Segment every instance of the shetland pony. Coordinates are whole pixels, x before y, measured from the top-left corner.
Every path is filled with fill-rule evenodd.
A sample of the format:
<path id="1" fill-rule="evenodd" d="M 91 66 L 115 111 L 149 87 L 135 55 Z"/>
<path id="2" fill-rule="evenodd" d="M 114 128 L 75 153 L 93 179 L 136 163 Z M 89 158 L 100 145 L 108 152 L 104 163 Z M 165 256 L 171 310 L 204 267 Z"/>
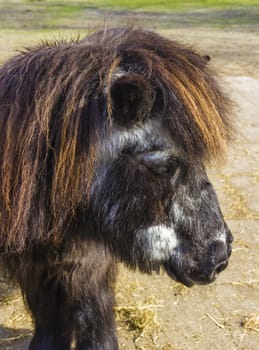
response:
<path id="1" fill-rule="evenodd" d="M 121 27 L 102 30 L 74 42 L 46 42 L 37 47 L 24 51 L 0 67 L 0 259 L 9 276 L 18 282 L 35 322 L 35 331 L 29 350 L 70 350 L 72 346 L 77 350 L 118 350 L 113 311 L 114 302 L 113 289 L 118 262 L 124 262 L 128 267 L 148 273 L 164 268 L 170 277 L 188 286 L 212 282 L 227 265 L 231 250 L 232 236 L 223 218 L 214 189 L 206 174 L 205 165 L 223 156 L 232 132 L 230 101 L 223 92 L 208 65 L 208 56 L 202 56 L 193 49 L 140 28 Z"/>

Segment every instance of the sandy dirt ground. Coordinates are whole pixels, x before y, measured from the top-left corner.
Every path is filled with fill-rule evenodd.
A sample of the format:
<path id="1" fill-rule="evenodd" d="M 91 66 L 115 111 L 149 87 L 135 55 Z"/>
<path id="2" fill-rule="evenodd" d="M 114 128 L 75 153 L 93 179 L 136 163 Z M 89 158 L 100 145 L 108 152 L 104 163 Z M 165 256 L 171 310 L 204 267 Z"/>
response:
<path id="1" fill-rule="evenodd" d="M 138 349 L 147 350 L 157 349 L 164 350 L 206 350 L 210 349 L 245 350 L 254 350 L 259 349 L 259 177 L 259 35 L 255 32 L 234 30 L 182 28 L 169 29 L 163 28 L 160 32 L 169 37 L 176 38 L 197 46 L 205 53 L 212 56 L 211 64 L 221 73 L 221 79 L 236 105 L 236 121 L 238 136 L 235 145 L 230 149 L 227 163 L 221 168 L 213 167 L 209 172 L 218 194 L 224 215 L 235 237 L 232 255 L 228 269 L 222 273 L 214 284 L 207 286 L 198 286 L 188 289 L 172 281 L 165 274 L 148 276 L 121 268 L 116 289 L 117 301 L 117 319 L 120 348 L 130 350 Z M 0 350 L 26 350 L 30 339 L 32 326 L 30 318 L 25 310 L 18 290 L 9 286 L 0 277 Z"/>

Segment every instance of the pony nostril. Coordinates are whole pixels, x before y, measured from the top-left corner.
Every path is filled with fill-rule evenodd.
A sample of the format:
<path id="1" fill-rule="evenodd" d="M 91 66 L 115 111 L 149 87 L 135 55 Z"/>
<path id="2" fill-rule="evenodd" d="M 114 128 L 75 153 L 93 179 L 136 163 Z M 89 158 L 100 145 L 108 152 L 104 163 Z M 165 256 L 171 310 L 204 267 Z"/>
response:
<path id="1" fill-rule="evenodd" d="M 212 271 L 210 275 L 210 278 L 213 279 L 222 271 L 225 270 L 225 269 L 228 265 L 228 259 L 225 259 L 221 261 L 214 266 Z"/>
<path id="2" fill-rule="evenodd" d="M 231 252 L 231 245 L 228 245 L 221 241 L 216 241 L 210 246 L 209 250 L 210 258 L 210 277 L 211 279 L 215 279 L 216 275 L 218 274 L 226 268 L 228 264 L 228 259 Z"/>
<path id="3" fill-rule="evenodd" d="M 220 273 L 222 271 L 226 268 L 228 264 L 228 260 L 226 260 L 220 263 L 216 266 L 215 271 L 216 273 Z"/>
<path id="4" fill-rule="evenodd" d="M 217 264 L 214 268 L 210 275 L 210 279 L 211 281 L 215 280 L 216 276 L 225 269 L 228 265 L 228 261 L 227 259 Z"/>

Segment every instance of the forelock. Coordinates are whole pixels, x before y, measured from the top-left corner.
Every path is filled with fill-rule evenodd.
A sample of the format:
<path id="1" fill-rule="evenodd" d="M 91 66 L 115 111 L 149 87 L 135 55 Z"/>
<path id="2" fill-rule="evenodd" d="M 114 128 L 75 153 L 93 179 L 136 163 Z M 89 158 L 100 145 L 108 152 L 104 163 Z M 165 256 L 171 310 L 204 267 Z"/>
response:
<path id="1" fill-rule="evenodd" d="M 193 159 L 198 157 L 207 160 L 224 158 L 226 145 L 232 137 L 232 122 L 231 118 L 232 104 L 218 83 L 214 73 L 208 66 L 208 61 L 193 49 L 177 42 L 162 37 L 155 33 L 132 27 L 112 28 L 93 35 L 92 39 L 97 38 L 102 38 L 101 42 L 104 48 L 115 55 L 118 62 L 117 72 L 123 71 L 134 72 L 143 75 L 158 92 L 157 103 L 154 107 L 154 112 L 160 113 L 171 131 L 173 137 L 184 151 Z M 113 77 L 117 71 L 113 70 Z"/>

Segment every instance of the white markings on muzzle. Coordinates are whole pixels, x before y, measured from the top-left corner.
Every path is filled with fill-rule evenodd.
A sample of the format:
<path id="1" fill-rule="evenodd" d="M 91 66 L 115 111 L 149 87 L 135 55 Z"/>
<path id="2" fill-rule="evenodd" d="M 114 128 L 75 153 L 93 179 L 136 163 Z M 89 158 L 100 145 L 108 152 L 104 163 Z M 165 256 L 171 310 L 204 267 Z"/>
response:
<path id="1" fill-rule="evenodd" d="M 221 231 L 217 231 L 213 239 L 213 240 L 223 242 L 225 245 L 227 242 L 227 238 L 226 231 L 224 229 Z"/>
<path id="2" fill-rule="evenodd" d="M 136 238 L 138 243 L 137 244 L 141 246 L 145 245 L 145 256 L 152 261 L 157 261 L 161 262 L 170 258 L 173 253 L 175 249 L 180 243 L 174 230 L 173 227 L 168 226 L 164 225 L 157 225 L 149 227 L 148 229 L 139 232 Z"/>

